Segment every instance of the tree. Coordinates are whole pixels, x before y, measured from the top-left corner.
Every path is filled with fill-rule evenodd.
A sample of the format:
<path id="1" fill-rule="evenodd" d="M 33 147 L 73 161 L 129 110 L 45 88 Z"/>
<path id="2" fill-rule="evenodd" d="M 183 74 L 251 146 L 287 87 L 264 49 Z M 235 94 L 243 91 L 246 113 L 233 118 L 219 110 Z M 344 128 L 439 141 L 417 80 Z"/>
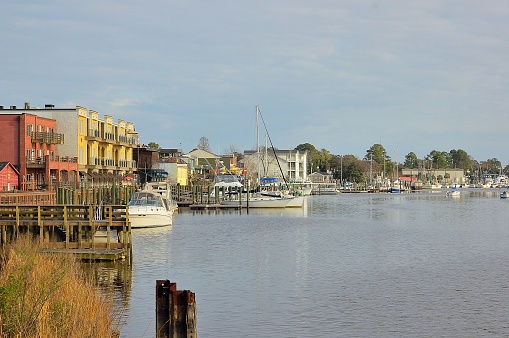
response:
<path id="1" fill-rule="evenodd" d="M 438 150 L 433 150 L 427 155 L 426 159 L 431 162 L 433 168 L 438 169 L 443 169 L 447 168 L 447 161 L 445 157 L 444 156 L 444 152 L 436 151 Z"/>
<path id="2" fill-rule="evenodd" d="M 152 149 L 159 150 L 160 148 L 159 144 L 154 142 L 150 142 L 147 144 L 147 148 Z"/>
<path id="3" fill-rule="evenodd" d="M 204 136 L 202 136 L 199 141 L 198 146 L 197 144 L 197 149 L 204 150 L 210 152 L 212 152 L 211 151 L 208 139 Z"/>
<path id="4" fill-rule="evenodd" d="M 363 170 L 361 164 L 363 162 L 353 155 L 344 155 L 342 160 L 343 168 L 342 173 L 343 179 L 350 182 L 354 182 L 359 183 L 364 181 Z"/>
<path id="5" fill-rule="evenodd" d="M 309 173 L 315 172 L 320 170 L 319 166 L 320 164 L 320 152 L 312 145 L 308 143 L 304 143 L 306 144 L 301 144 L 296 147 L 295 150 L 302 151 L 308 151 L 309 158 L 308 165 L 309 165 L 308 172 Z"/>
<path id="6" fill-rule="evenodd" d="M 319 170 L 322 172 L 329 172 L 330 170 L 330 161 L 332 157 L 332 156 L 328 150 L 322 148 L 319 153 L 318 162 Z"/>
<path id="7" fill-rule="evenodd" d="M 231 144 L 228 148 L 225 148 L 224 153 L 224 154 L 231 155 L 236 155 L 240 154 L 240 152 L 238 148 L 235 145 Z"/>
<path id="8" fill-rule="evenodd" d="M 405 157 L 404 167 L 411 169 L 418 168 L 419 164 L 418 158 L 414 152 L 409 152 Z"/>
<path id="9" fill-rule="evenodd" d="M 382 171 L 385 175 L 392 172 L 393 168 L 393 164 L 384 147 L 380 144 L 374 144 L 371 148 L 367 150 L 364 159 L 365 161 L 369 161 L 373 160 L 376 164 L 375 168 L 378 171 Z"/>
<path id="10" fill-rule="evenodd" d="M 482 168 L 486 174 L 500 174 L 502 170 L 502 165 L 500 161 L 496 158 L 494 158 L 481 163 Z"/>
<path id="11" fill-rule="evenodd" d="M 455 150 L 454 149 L 449 152 L 449 154 L 452 160 L 452 167 L 455 168 L 460 168 L 464 170 L 471 170 L 472 168 L 472 161 L 470 157 L 467 153 L 467 152 L 461 149 Z"/>

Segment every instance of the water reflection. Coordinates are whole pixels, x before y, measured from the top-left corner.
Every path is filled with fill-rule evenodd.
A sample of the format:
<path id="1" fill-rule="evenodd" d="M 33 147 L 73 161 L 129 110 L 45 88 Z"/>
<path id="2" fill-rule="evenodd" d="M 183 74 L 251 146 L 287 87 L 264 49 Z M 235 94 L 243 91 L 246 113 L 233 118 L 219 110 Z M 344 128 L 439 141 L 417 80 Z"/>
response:
<path id="1" fill-rule="evenodd" d="M 97 284 L 100 290 L 106 297 L 110 297 L 113 301 L 118 323 L 121 327 L 125 324 L 126 317 L 125 315 L 130 305 L 132 282 L 132 264 L 128 261 L 121 261 L 117 262 L 83 262 L 81 265 L 87 276 Z"/>
<path id="2" fill-rule="evenodd" d="M 121 337 L 154 337 L 155 279 L 168 279 L 177 282 L 179 289 L 189 289 L 197 294 L 199 335 L 209 337 L 300 337 L 373 336 L 480 336 L 488 330 L 495 336 L 509 336 L 505 315 L 509 310 L 509 303 L 502 301 L 508 297 L 509 251 L 508 200 L 500 199 L 498 189 L 462 189 L 459 198 L 446 197 L 446 190 L 406 194 L 345 194 L 334 196 L 312 196 L 307 198 L 305 208 L 292 210 L 251 209 L 249 213 L 234 211 L 198 211 L 182 210 L 175 215 L 173 227 L 154 229 L 140 229 L 133 232 L 133 259 L 132 282 L 125 272 L 125 282 L 131 283 L 124 297 L 128 322 Z M 98 278 L 115 291 L 124 280 L 114 276 L 124 272 L 106 270 L 97 272 Z"/>

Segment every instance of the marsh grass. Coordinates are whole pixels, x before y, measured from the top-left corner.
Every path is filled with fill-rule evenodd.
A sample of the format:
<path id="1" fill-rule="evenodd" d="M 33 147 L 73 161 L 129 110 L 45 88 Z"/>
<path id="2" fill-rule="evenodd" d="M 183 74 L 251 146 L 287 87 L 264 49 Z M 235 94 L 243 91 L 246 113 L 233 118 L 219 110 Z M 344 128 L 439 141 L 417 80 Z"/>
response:
<path id="1" fill-rule="evenodd" d="M 23 237 L 0 251 L 0 337 L 33 338 L 65 337 L 69 338 L 80 337 L 115 337 L 119 334 L 113 309 L 113 301 L 98 291 L 93 282 L 84 274 L 79 265 L 70 255 L 56 255 L 41 253 L 35 242 L 28 237 Z"/>

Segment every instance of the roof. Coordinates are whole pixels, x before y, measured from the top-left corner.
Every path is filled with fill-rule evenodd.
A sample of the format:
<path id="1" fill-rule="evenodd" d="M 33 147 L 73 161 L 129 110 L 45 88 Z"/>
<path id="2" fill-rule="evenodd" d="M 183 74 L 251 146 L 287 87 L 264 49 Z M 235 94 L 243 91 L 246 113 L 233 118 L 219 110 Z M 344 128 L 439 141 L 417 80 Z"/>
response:
<path id="1" fill-rule="evenodd" d="M 220 157 L 208 151 L 200 149 L 194 149 L 187 154 L 187 155 L 191 157 L 200 158 L 220 158 Z"/>
<path id="2" fill-rule="evenodd" d="M 1 171 L 7 166 L 13 167 L 12 168 L 19 176 L 19 172 L 17 168 L 9 162 L 0 162 L 0 171 Z"/>

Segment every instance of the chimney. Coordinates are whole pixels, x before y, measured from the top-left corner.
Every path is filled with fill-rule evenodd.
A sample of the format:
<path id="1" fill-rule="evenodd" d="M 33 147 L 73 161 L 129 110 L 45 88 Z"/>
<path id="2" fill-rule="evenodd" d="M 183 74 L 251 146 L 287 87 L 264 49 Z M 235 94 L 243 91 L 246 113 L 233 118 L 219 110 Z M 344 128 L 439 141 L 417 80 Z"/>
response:
<path id="1" fill-rule="evenodd" d="M 29 102 L 25 102 L 24 107 L 24 109 L 30 109 L 30 103 Z"/>
<path id="2" fill-rule="evenodd" d="M 2 104 L 0 107 L 0 110 L 3 110 L 4 108 L 4 106 Z"/>
<path id="3" fill-rule="evenodd" d="M 45 104 L 45 109 L 53 109 L 54 107 L 54 105 L 52 104 Z"/>
<path id="4" fill-rule="evenodd" d="M 15 107 L 17 106 L 14 105 L 10 106 L 10 108 L 11 109 L 15 110 L 17 108 Z"/>

